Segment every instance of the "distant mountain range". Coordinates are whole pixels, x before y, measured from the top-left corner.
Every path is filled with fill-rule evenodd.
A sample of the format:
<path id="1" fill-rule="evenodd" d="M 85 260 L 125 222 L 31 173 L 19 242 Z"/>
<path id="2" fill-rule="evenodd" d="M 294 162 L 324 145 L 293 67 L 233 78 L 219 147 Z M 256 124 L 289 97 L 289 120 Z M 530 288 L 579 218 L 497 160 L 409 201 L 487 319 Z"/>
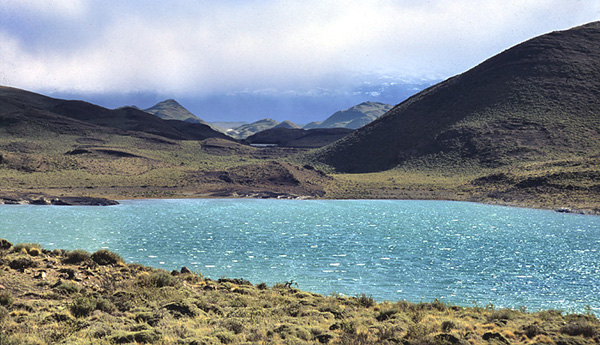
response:
<path id="1" fill-rule="evenodd" d="M 313 122 L 309 123 L 303 127 L 304 129 L 323 128 L 338 128 L 357 129 L 373 121 L 394 107 L 388 104 L 373 102 L 365 102 L 344 110 L 340 111 L 333 114 L 325 120 L 321 122 Z"/>
<path id="2" fill-rule="evenodd" d="M 365 102 L 347 109 L 336 112 L 323 121 L 309 123 L 304 126 L 299 125 L 287 120 L 280 123 L 272 119 L 263 119 L 249 124 L 244 123 L 236 127 L 229 124 L 233 123 L 210 123 L 215 127 L 224 129 L 223 132 L 237 139 L 244 139 L 262 131 L 273 128 L 304 129 L 344 128 L 349 129 L 354 129 L 359 128 L 371 122 L 392 108 L 392 105 L 375 102 Z"/>

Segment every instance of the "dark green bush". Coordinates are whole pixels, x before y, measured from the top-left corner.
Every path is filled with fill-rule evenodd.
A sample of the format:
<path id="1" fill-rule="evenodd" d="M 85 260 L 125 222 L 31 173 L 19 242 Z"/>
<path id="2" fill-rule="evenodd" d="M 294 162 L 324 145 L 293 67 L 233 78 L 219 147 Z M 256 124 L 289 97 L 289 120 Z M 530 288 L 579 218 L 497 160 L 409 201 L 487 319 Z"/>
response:
<path id="1" fill-rule="evenodd" d="M 64 263 L 73 264 L 77 264 L 79 263 L 88 261 L 90 258 L 90 254 L 86 251 L 79 249 L 67 252 L 65 257 L 63 260 Z"/>
<path id="2" fill-rule="evenodd" d="M 178 282 L 177 278 L 165 271 L 160 271 L 145 275 L 139 275 L 137 283 L 138 285 L 144 287 L 155 287 L 160 288 L 168 286 L 175 286 Z"/>
<path id="3" fill-rule="evenodd" d="M 72 283 L 66 282 L 61 282 L 60 284 L 54 287 L 54 290 L 58 293 L 64 295 L 70 295 L 81 292 L 81 288 L 77 285 Z"/>
<path id="4" fill-rule="evenodd" d="M 113 303 L 109 300 L 101 298 L 100 298 L 96 300 L 96 309 L 107 313 L 111 313 L 116 309 Z"/>
<path id="5" fill-rule="evenodd" d="M 443 321 L 441 325 L 441 329 L 443 332 L 447 332 L 451 331 L 451 330 L 456 328 L 456 324 L 454 322 L 447 320 L 445 321 Z"/>
<path id="6" fill-rule="evenodd" d="M 268 287 L 266 283 L 262 282 L 263 283 L 259 283 L 256 287 L 260 290 L 264 290 L 268 289 Z"/>
<path id="7" fill-rule="evenodd" d="M 85 297 L 78 297 L 72 303 L 69 308 L 73 316 L 78 317 L 85 317 L 90 315 L 96 308 L 97 304 L 95 300 L 91 298 Z"/>
<path id="8" fill-rule="evenodd" d="M 10 293 L 6 292 L 2 292 L 1 294 L 0 292 L 0 305 L 3 306 L 8 306 L 12 304 L 14 300 L 13 297 Z"/>
<path id="9" fill-rule="evenodd" d="M 362 294 L 356 296 L 359 305 L 367 308 L 372 307 L 376 305 L 376 301 L 373 299 L 372 295 L 367 296 L 366 294 L 362 293 Z"/>
<path id="10" fill-rule="evenodd" d="M 13 245 L 12 243 L 5 239 L 0 239 L 0 250 L 6 250 L 10 249 Z"/>
<path id="11" fill-rule="evenodd" d="M 573 336 L 582 336 L 591 338 L 596 336 L 599 333 L 598 330 L 599 327 L 588 322 L 572 322 L 560 328 L 561 333 Z"/>
<path id="12" fill-rule="evenodd" d="M 37 267 L 37 263 L 34 261 L 30 259 L 26 258 L 19 258 L 14 260 L 13 260 L 9 263 L 9 267 L 16 270 L 23 270 L 27 268 L 32 268 Z"/>
<path id="13" fill-rule="evenodd" d="M 100 265 L 114 265 L 119 263 L 123 263 L 124 261 L 119 255 L 106 249 L 100 249 L 91 255 L 91 259 L 95 262 Z"/>

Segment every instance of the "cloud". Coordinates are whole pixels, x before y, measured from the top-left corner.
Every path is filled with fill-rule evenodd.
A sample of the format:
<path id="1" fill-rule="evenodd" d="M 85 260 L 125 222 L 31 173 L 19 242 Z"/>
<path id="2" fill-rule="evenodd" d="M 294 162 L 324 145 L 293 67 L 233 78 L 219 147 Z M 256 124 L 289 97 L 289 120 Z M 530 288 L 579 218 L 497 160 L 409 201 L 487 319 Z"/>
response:
<path id="1" fill-rule="evenodd" d="M 261 90 L 308 92 L 319 88 L 336 90 L 366 78 L 388 76 L 393 80 L 444 78 L 463 71 L 508 47 L 526 39 L 552 30 L 563 29 L 600 18 L 600 3 L 595 1 L 549 0 L 510 0 L 352 1 L 319 1 L 315 0 L 276 2 L 258 1 L 129 1 L 125 2 L 79 1 L 0 1 L 0 83 L 40 91 L 101 92 L 150 92 L 175 95 L 206 94 Z"/>

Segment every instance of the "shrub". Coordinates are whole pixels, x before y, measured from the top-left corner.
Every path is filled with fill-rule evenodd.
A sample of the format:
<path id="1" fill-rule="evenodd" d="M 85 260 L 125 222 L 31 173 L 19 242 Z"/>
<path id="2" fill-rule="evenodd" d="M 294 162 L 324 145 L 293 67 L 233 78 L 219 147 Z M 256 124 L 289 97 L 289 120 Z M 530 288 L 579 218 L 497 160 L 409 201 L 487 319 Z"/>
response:
<path id="1" fill-rule="evenodd" d="M 0 305 L 3 306 L 8 306 L 12 304 L 14 299 L 13 299 L 12 295 L 7 292 L 4 292 L 0 293 Z"/>
<path id="2" fill-rule="evenodd" d="M 560 333 L 567 334 L 573 336 L 579 336 L 581 335 L 585 337 L 595 337 L 598 332 L 597 327 L 588 322 L 572 322 L 560 328 Z"/>
<path id="3" fill-rule="evenodd" d="M 66 282 L 62 282 L 58 285 L 53 288 L 59 293 L 65 295 L 69 295 L 73 294 L 78 293 L 82 290 L 79 286 L 72 283 Z"/>
<path id="4" fill-rule="evenodd" d="M 91 259 L 95 262 L 100 265 L 114 265 L 119 263 L 123 263 L 124 261 L 119 255 L 106 249 L 100 249 L 91 255 Z"/>
<path id="5" fill-rule="evenodd" d="M 368 308 L 376 305 L 376 303 L 372 296 L 372 295 L 367 296 L 366 294 L 362 293 L 362 294 L 356 296 L 359 305 L 363 307 L 364 307 Z"/>
<path id="6" fill-rule="evenodd" d="M 41 245 L 37 243 L 20 243 L 16 245 L 12 248 L 13 253 L 14 252 L 24 252 L 30 254 L 33 249 L 35 253 L 39 254 L 41 251 Z"/>
<path id="7" fill-rule="evenodd" d="M 494 311 L 488 318 L 489 322 L 497 320 L 499 321 L 506 320 L 511 320 L 513 317 L 515 312 L 513 310 L 507 309 L 499 309 L 501 310 Z"/>
<path id="8" fill-rule="evenodd" d="M 0 250 L 6 250 L 10 249 L 13 245 L 12 243 L 5 239 L 0 239 Z"/>
<path id="9" fill-rule="evenodd" d="M 268 287 L 266 283 L 262 282 L 263 283 L 259 283 L 256 287 L 260 290 L 264 290 L 268 289 Z"/>
<path id="10" fill-rule="evenodd" d="M 235 334 L 239 334 L 243 332 L 245 328 L 244 324 L 238 320 L 232 319 L 227 319 L 222 325 L 224 328 L 234 333 Z"/>
<path id="11" fill-rule="evenodd" d="M 115 307 L 113 303 L 106 299 L 100 298 L 96 300 L 96 307 L 95 309 L 108 313 L 112 313 L 115 309 Z"/>
<path id="12" fill-rule="evenodd" d="M 150 330 L 144 330 L 137 332 L 132 332 L 120 333 L 112 337 L 113 342 L 118 344 L 135 343 L 133 342 L 140 343 L 152 343 L 156 342 L 160 339 L 160 335 L 156 331 Z"/>
<path id="13" fill-rule="evenodd" d="M 167 272 L 165 271 L 160 271 L 149 274 L 143 274 L 138 276 L 138 280 L 137 284 L 144 287 L 155 287 L 160 288 L 168 286 L 174 286 L 177 284 L 178 280 Z"/>
<path id="14" fill-rule="evenodd" d="M 214 333 L 213 336 L 218 339 L 221 343 L 226 344 L 232 343 L 236 341 L 236 339 L 235 335 L 230 332 L 225 331 L 221 331 L 221 332 Z"/>
<path id="15" fill-rule="evenodd" d="M 72 264 L 76 264 L 87 261 L 90 259 L 90 254 L 86 251 L 79 249 L 67 252 L 66 256 L 63 260 L 64 263 Z"/>
<path id="16" fill-rule="evenodd" d="M 73 316 L 78 317 L 85 317 L 90 315 L 96 308 L 97 304 L 95 300 L 90 298 L 84 297 L 78 297 L 72 303 L 69 308 Z"/>
<path id="17" fill-rule="evenodd" d="M 23 270 L 27 268 L 32 268 L 37 267 L 37 263 L 34 261 L 30 259 L 26 258 L 20 258 L 12 260 L 9 264 L 9 267 L 16 270 Z"/>
<path id="18" fill-rule="evenodd" d="M 9 315 L 9 313 L 7 309 L 2 306 L 0 306 L 0 326 L 4 321 L 4 320 L 8 319 Z M 1 336 L 1 331 L 0 334 Z"/>
<path id="19" fill-rule="evenodd" d="M 441 330 L 444 332 L 448 332 L 456 328 L 456 324 L 452 321 L 446 320 L 447 321 L 443 321 L 441 325 Z"/>
<path id="20" fill-rule="evenodd" d="M 523 326 L 522 329 L 527 337 L 530 339 L 532 339 L 538 335 L 541 334 L 541 330 L 539 326 L 535 324 L 529 324 L 531 325 Z"/>

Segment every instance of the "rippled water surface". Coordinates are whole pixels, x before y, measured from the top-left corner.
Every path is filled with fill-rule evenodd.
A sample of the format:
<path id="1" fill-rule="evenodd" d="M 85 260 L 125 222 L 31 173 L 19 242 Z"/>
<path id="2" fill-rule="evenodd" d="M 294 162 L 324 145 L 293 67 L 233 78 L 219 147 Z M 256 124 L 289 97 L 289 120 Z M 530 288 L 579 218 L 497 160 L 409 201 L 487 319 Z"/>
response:
<path id="1" fill-rule="evenodd" d="M 427 201 L 310 201 L 288 200 L 158 200 L 124 201 L 117 207 L 0 206 L 0 237 L 15 242 L 37 242 L 48 248 L 96 250 L 103 247 L 115 251 L 127 260 L 170 270 L 186 266 L 211 278 L 227 277 L 248 279 L 254 283 L 296 281 L 301 289 L 326 294 L 335 292 L 350 295 L 365 293 L 379 300 L 431 301 L 435 299 L 466 306 L 474 304 L 516 308 L 524 306 L 531 310 L 552 308 L 580 312 L 589 307 L 597 314 L 600 308 L 600 217 L 556 213 L 551 211 L 514 208 L 459 202 Z"/>

